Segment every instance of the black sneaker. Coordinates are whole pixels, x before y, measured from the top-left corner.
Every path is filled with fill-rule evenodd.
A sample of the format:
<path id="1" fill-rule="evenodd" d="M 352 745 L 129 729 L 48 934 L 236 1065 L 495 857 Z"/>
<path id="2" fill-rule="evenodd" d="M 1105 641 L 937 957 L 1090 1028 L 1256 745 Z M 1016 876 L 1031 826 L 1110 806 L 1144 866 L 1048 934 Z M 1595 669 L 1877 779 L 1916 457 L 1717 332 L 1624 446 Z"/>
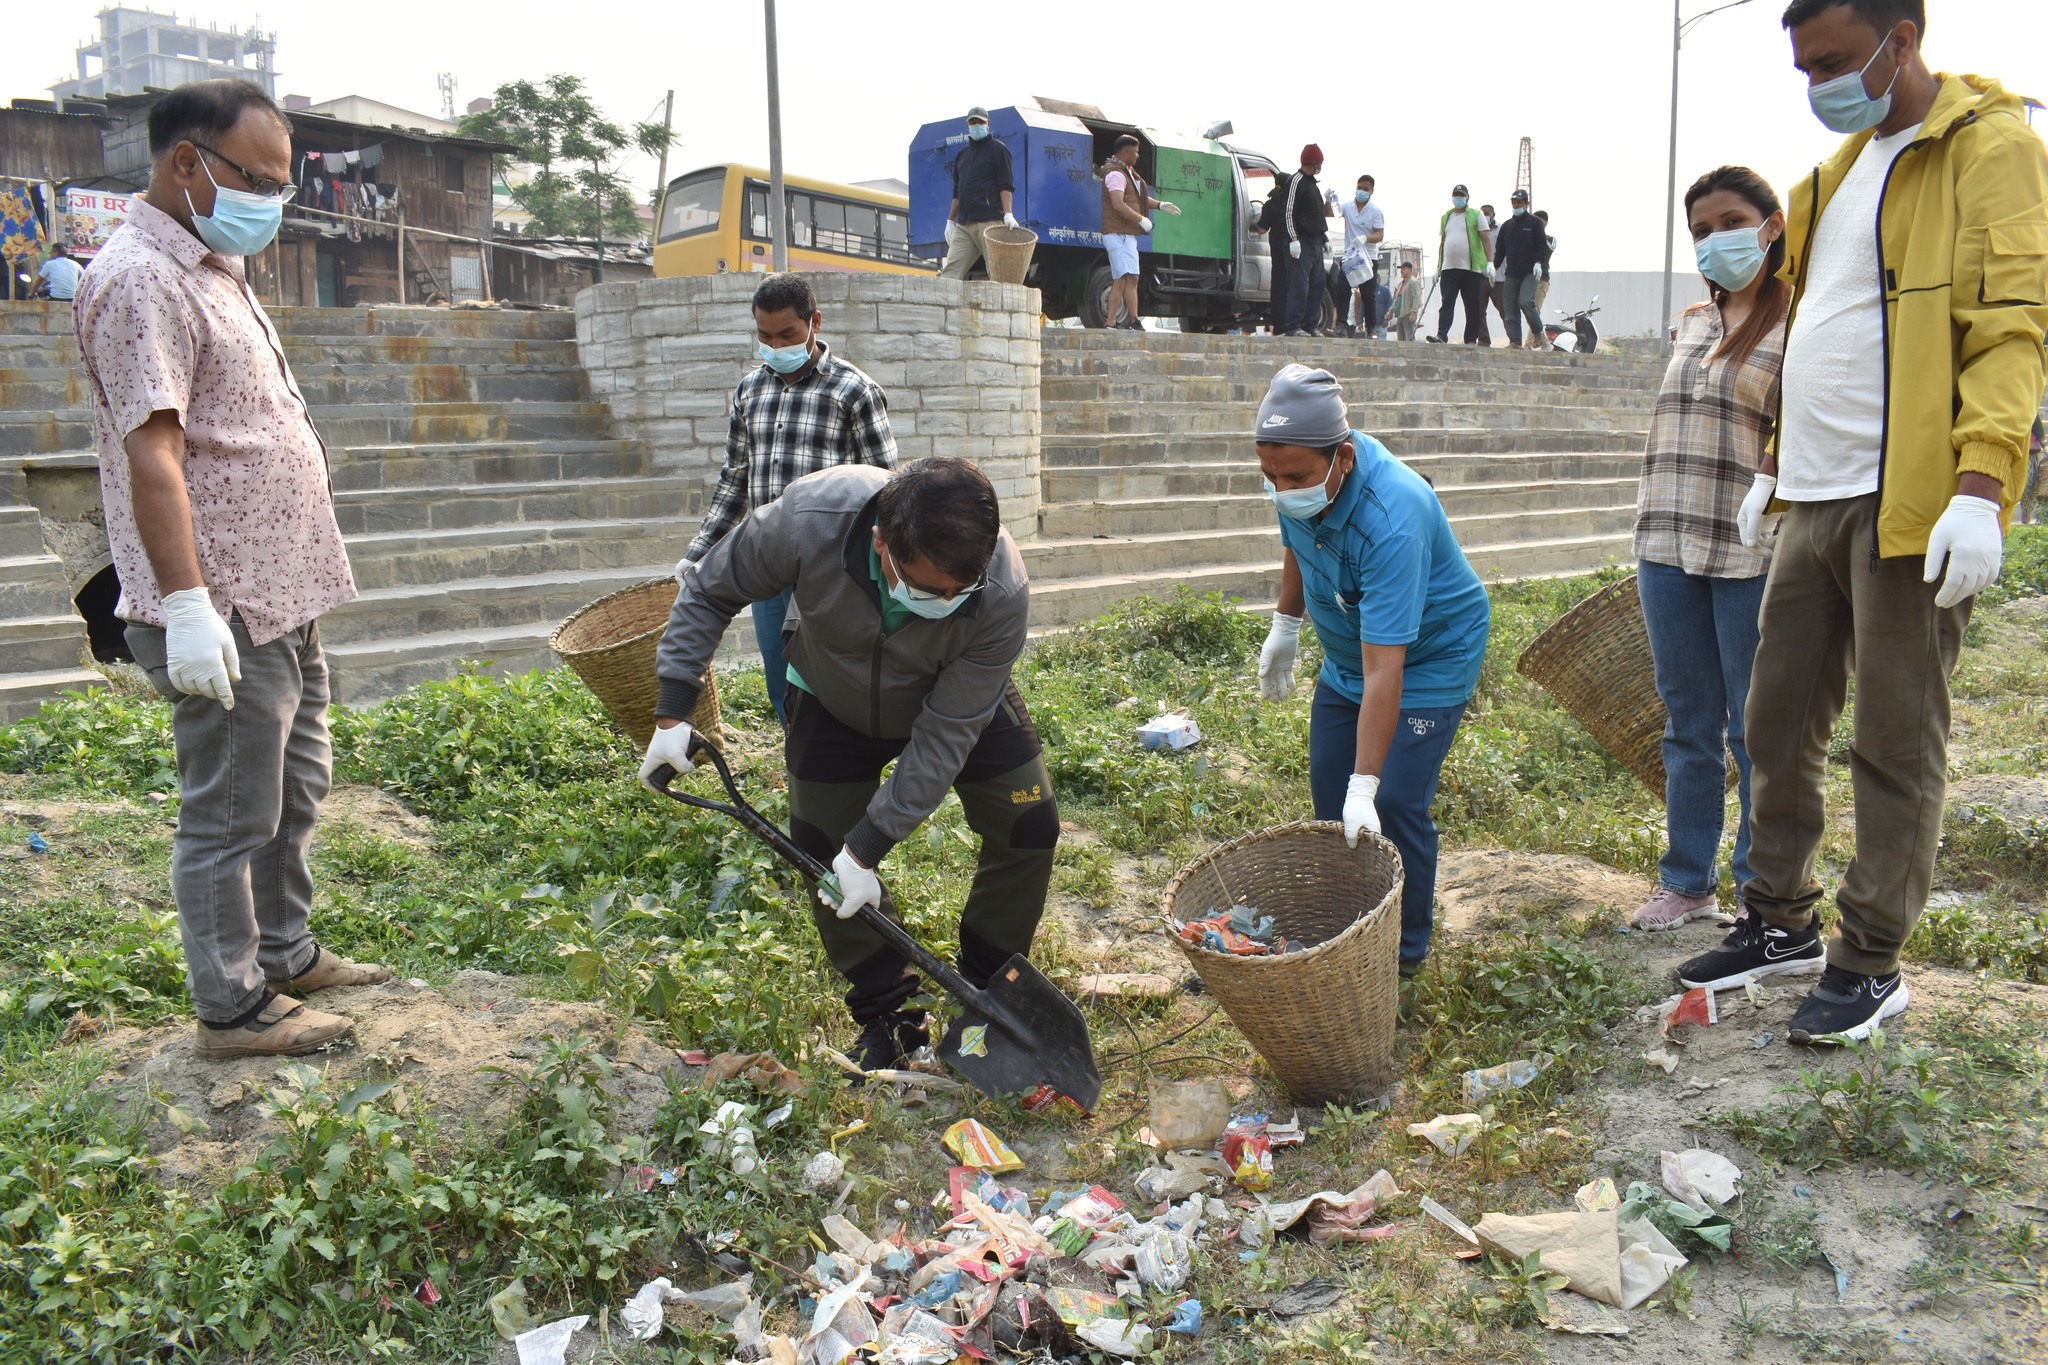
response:
<path id="1" fill-rule="evenodd" d="M 1911 997 L 1899 970 L 1881 976 L 1869 976 L 1831 965 L 1796 1011 L 1787 1032 L 1791 1042 L 1803 1045 L 1837 1045 L 1846 1040 L 1864 1041 L 1883 1021 L 1905 1012 Z"/>
<path id="2" fill-rule="evenodd" d="M 1815 922 L 1796 932 L 1770 925 L 1745 905 L 1728 935 L 1717 949 L 1683 963 L 1676 971 L 1680 983 L 1689 988 L 1730 989 L 1773 975 L 1809 975 L 1823 971 L 1826 957 Z"/>
<path id="3" fill-rule="evenodd" d="M 923 1014 L 893 1012 L 873 1018 L 864 1025 L 854 1048 L 852 1059 L 864 1070 L 892 1069 L 898 1067 L 911 1055 L 929 1043 L 929 1035 L 925 1027 Z"/>

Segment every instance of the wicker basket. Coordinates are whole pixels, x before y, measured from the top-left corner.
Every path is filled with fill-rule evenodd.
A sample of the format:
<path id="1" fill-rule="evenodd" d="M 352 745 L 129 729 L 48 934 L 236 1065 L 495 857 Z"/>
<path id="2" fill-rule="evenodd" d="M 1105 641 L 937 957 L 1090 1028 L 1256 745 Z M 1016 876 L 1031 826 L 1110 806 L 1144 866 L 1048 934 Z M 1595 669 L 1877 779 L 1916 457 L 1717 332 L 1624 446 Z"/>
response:
<path id="1" fill-rule="evenodd" d="M 578 675 L 603 704 L 616 726 L 637 748 L 644 749 L 653 732 L 659 688 L 655 656 L 677 594 L 677 579 L 663 576 L 613 593 L 589 603 L 565 619 L 550 637 L 550 646 Z M 708 667 L 691 725 L 713 745 L 722 749 L 725 743 L 714 677 Z"/>
<path id="2" fill-rule="evenodd" d="M 1635 576 L 1630 576 L 1586 598 L 1537 637 L 1517 659 L 1517 670 L 1550 692 L 1559 704 L 1661 801 L 1666 795 L 1666 776 L 1662 759 L 1662 740 L 1669 716 L 1655 685 L 1654 666 Z M 1733 755 L 1727 757 L 1727 784 L 1731 789 L 1739 778 Z"/>
<path id="3" fill-rule="evenodd" d="M 1197 974 L 1297 1101 L 1350 1103 L 1376 1092 L 1391 1079 L 1397 1007 L 1402 865 L 1395 846 L 1380 836 L 1366 836 L 1356 850 L 1347 847 L 1338 822 L 1299 822 L 1268 829 L 1213 848 L 1179 873 L 1165 894 L 1167 915 L 1196 920 L 1244 902 L 1273 917 L 1279 934 L 1314 945 L 1299 952 L 1268 956 L 1235 956 L 1174 938 Z"/>

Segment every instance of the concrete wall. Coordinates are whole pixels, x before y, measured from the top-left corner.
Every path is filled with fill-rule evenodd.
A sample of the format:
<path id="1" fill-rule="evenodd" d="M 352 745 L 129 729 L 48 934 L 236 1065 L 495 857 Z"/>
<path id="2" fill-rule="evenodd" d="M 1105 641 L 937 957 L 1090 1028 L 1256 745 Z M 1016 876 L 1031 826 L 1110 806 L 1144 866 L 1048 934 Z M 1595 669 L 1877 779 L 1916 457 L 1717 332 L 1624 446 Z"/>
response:
<path id="1" fill-rule="evenodd" d="M 1000 496 L 1005 524 L 1020 542 L 1036 535 L 1040 502 L 1040 306 L 1037 291 L 1017 286 L 913 276 L 821 274 L 811 276 L 833 352 L 867 372 L 885 390 L 901 459 L 937 454 L 966 456 L 984 468 Z M 756 366 L 750 300 L 760 275 L 731 275 L 605 283 L 582 291 L 575 299 L 578 349 L 595 397 L 610 404 L 622 435 L 648 443 L 659 471 L 686 479 L 685 511 L 695 516 L 705 511 L 725 458 L 730 396 L 739 379 Z"/>
<path id="2" fill-rule="evenodd" d="M 1544 311 L 1546 321 L 1556 321 L 1586 306 L 1597 294 L 1600 311 L 1592 319 L 1602 336 L 1656 336 L 1662 304 L 1663 275 L 1655 271 L 1621 271 L 1601 272 L 1558 270 L 1548 294 Z M 1693 269 L 1675 269 L 1672 274 L 1672 315 L 1708 298 L 1705 280 Z M 1680 261 L 1691 261 L 1691 244 L 1682 241 L 1679 246 Z M 1433 304 L 1428 312 L 1432 327 L 1434 322 Z"/>

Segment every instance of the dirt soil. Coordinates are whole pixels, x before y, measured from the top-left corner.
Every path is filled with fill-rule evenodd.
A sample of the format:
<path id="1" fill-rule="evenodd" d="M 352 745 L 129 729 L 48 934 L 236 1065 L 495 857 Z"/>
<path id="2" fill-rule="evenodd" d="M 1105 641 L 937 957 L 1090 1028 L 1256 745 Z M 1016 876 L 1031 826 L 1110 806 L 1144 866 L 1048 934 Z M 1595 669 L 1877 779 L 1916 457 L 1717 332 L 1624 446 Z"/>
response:
<path id="1" fill-rule="evenodd" d="M 409 1106 L 439 1114 L 447 1135 L 503 1123 L 517 1104 L 517 1089 L 503 1084 L 495 1066 L 516 1074 L 530 1069 L 542 1055 L 542 1040 L 579 1035 L 608 1040 L 618 1035 L 616 1017 L 587 1004 L 527 998 L 518 978 L 465 969 L 440 990 L 405 981 L 323 992 L 311 1003 L 357 1020 L 354 1038 L 306 1058 L 338 1094 L 363 1081 L 400 1079 Z M 194 1024 L 185 1020 L 148 1029 L 121 1028 L 103 1036 L 113 1059 L 101 1081 L 147 1114 L 147 1139 L 167 1178 L 213 1185 L 258 1155 L 280 1126 L 259 1104 L 268 1088 L 278 1085 L 278 1060 L 257 1058 L 208 1061 L 194 1057 Z M 675 1052 L 634 1027 L 616 1047 L 611 1090 L 623 1132 L 646 1133 L 668 1093 L 668 1074 L 696 1075 Z M 169 1121 L 166 1105 L 180 1105 L 209 1126 L 187 1137 Z"/>

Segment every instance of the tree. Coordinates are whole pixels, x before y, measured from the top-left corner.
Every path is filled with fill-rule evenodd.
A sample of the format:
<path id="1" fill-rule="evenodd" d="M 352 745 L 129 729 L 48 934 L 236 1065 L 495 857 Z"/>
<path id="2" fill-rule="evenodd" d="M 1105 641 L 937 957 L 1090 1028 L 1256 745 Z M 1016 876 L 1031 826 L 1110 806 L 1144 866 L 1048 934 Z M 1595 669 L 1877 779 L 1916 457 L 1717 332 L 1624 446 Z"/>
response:
<path id="1" fill-rule="evenodd" d="M 503 84 L 495 91 L 491 108 L 460 121 L 462 135 L 510 143 L 519 151 L 495 158 L 495 168 L 501 179 L 516 161 L 533 166 L 534 173 L 525 185 L 509 186 L 512 199 L 531 216 L 523 231 L 530 237 L 598 237 L 601 222 L 605 237 L 638 238 L 643 231 L 631 193 L 612 165 L 628 146 L 657 157 L 674 137 L 661 123 L 636 123 L 630 131 L 604 118 L 575 75 L 557 74 L 538 84 L 524 79 Z"/>

